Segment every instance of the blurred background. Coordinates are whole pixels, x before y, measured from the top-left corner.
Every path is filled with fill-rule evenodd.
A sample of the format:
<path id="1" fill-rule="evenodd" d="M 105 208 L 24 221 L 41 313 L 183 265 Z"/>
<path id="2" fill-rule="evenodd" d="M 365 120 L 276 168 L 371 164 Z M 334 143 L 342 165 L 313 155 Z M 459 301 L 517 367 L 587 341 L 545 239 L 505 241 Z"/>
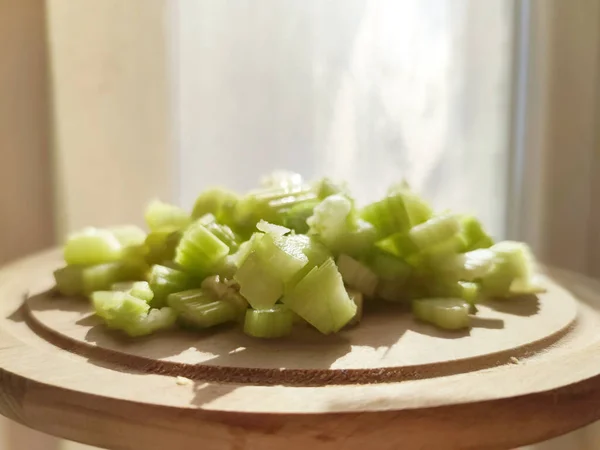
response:
<path id="1" fill-rule="evenodd" d="M 0 264 L 58 243 L 68 231 L 86 226 L 141 222 L 143 206 L 154 196 L 189 208 L 200 190 L 215 183 L 242 190 L 253 186 L 261 175 L 276 168 L 298 171 L 309 178 L 325 174 L 348 180 L 361 202 L 381 195 L 389 183 L 405 178 L 436 205 L 477 214 L 496 237 L 528 241 L 542 261 L 594 276 L 600 276 L 600 149 L 597 138 L 600 98 L 600 0 L 305 0 L 178 0 L 0 0 Z M 73 450 L 87 447 L 54 439 L 5 421 L 0 436 L 0 449 Z M 589 428 L 534 447 L 538 449 L 600 449 L 600 430 Z"/>

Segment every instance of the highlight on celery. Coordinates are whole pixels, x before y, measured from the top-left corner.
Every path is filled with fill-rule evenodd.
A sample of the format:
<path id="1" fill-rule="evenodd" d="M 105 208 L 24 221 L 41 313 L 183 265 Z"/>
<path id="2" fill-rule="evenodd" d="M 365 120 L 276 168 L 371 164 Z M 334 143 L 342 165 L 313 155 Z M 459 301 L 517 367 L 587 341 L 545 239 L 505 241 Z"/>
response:
<path id="1" fill-rule="evenodd" d="M 476 304 L 488 298 L 509 298 L 544 292 L 536 278 L 534 258 L 526 244 L 509 241 L 495 243 L 475 217 L 447 212 L 436 212 L 404 183 L 391 187 L 384 199 L 359 207 L 345 185 L 325 178 L 308 183 L 296 173 L 278 171 L 262 179 L 261 187 L 241 195 L 222 188 L 212 188 L 200 194 L 191 212 L 157 200 L 150 202 L 144 214 L 148 232 L 134 226 L 84 229 L 68 238 L 64 248 L 65 266 L 54 272 L 57 288 L 63 295 L 89 297 L 97 316 L 110 328 L 120 330 L 131 336 L 140 336 L 175 327 L 204 329 L 230 324 L 256 338 L 279 338 L 289 335 L 297 325 L 308 324 L 325 335 L 359 325 L 368 303 L 404 303 L 417 319 L 445 329 L 469 328 L 471 316 L 477 312 Z"/>

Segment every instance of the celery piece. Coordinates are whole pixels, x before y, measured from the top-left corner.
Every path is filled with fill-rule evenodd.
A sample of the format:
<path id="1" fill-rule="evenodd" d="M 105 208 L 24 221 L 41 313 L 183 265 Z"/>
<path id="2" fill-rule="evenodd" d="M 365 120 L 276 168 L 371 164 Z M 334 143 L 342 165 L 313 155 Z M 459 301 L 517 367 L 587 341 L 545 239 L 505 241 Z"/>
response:
<path id="1" fill-rule="evenodd" d="M 261 338 L 274 338 L 283 337 L 291 334 L 293 326 L 294 318 L 293 312 L 283 305 L 275 305 L 269 309 L 259 310 L 247 309 L 244 324 L 244 332 L 251 336 Z"/>
<path id="2" fill-rule="evenodd" d="M 478 249 L 467 252 L 449 256 L 445 258 L 441 258 L 436 261 L 436 269 L 447 277 L 461 280 L 470 281 L 480 279 L 486 276 L 494 266 L 494 261 L 496 256 L 494 252 L 488 249 Z"/>
<path id="3" fill-rule="evenodd" d="M 228 226 L 217 222 L 215 216 L 211 214 L 207 214 L 198 219 L 198 223 L 202 224 L 206 229 L 212 233 L 219 239 L 229 247 L 231 253 L 236 252 L 242 241 L 241 237 Z"/>
<path id="4" fill-rule="evenodd" d="M 392 280 L 405 281 L 411 273 L 412 269 L 404 260 L 382 251 L 375 251 L 367 258 L 367 264 L 377 276 L 383 279 Z"/>
<path id="5" fill-rule="evenodd" d="M 143 300 L 150 303 L 153 298 L 154 294 L 151 289 L 148 282 L 144 281 L 128 281 L 126 282 L 119 282 L 112 284 L 111 291 L 118 291 L 127 293 L 135 297 Z"/>
<path id="6" fill-rule="evenodd" d="M 197 276 L 204 277 L 223 259 L 229 254 L 229 247 L 204 226 L 200 223 L 196 222 L 185 231 L 178 246 L 177 245 L 174 261 L 178 264 L 185 270 Z"/>
<path id="7" fill-rule="evenodd" d="M 345 253 L 356 258 L 360 258 L 366 256 L 371 250 L 377 238 L 377 231 L 373 225 L 361 219 L 359 219 L 349 232 L 340 234 L 335 245 L 334 250 L 338 253 Z"/>
<path id="8" fill-rule="evenodd" d="M 262 232 L 271 234 L 275 236 L 282 236 L 288 234 L 291 230 L 283 226 L 272 224 L 261 219 L 257 224 L 257 229 Z"/>
<path id="9" fill-rule="evenodd" d="M 440 328 L 451 330 L 456 330 L 470 327 L 470 319 L 469 314 L 470 304 L 461 299 L 451 298 L 428 298 L 424 299 L 413 300 L 412 305 L 413 314 L 419 319 L 432 324 Z"/>
<path id="10" fill-rule="evenodd" d="M 458 284 L 460 287 L 460 292 L 458 297 L 466 300 L 469 304 L 473 304 L 477 302 L 479 295 L 480 291 L 480 287 L 478 283 L 471 282 L 459 281 Z"/>
<path id="11" fill-rule="evenodd" d="M 256 253 L 256 251 L 251 251 L 233 277 L 240 284 L 240 293 L 254 309 L 268 309 L 272 307 L 282 295 L 283 291 L 283 283 L 278 274 L 273 272 Z"/>
<path id="12" fill-rule="evenodd" d="M 392 189 L 385 198 L 370 204 L 364 207 L 361 212 L 361 218 L 373 224 L 379 232 L 380 237 L 386 237 L 396 233 L 406 233 L 412 227 L 430 219 L 432 215 L 432 210 L 426 202 L 415 194 L 407 189 Z"/>
<path id="13" fill-rule="evenodd" d="M 315 266 L 320 265 L 330 258 L 331 254 L 326 246 L 313 237 L 305 235 L 298 234 L 286 236 L 288 245 L 299 248 L 308 259 L 308 264 L 311 268 Z"/>
<path id="14" fill-rule="evenodd" d="M 92 301 L 96 314 L 101 317 L 109 328 L 118 329 L 123 331 L 133 337 L 150 334 L 156 331 L 169 328 L 175 323 L 176 317 L 174 312 L 171 308 L 151 309 L 147 302 L 124 292 L 106 291 L 97 291 L 92 294 Z"/>
<path id="15" fill-rule="evenodd" d="M 151 302 L 154 296 L 154 294 L 150 287 L 149 283 L 145 281 L 140 281 L 132 283 L 132 285 L 126 292 L 133 296 L 143 300 L 147 302 Z"/>
<path id="16" fill-rule="evenodd" d="M 350 322 L 348 322 L 347 326 L 352 326 L 358 324 L 362 320 L 364 299 L 363 294 L 360 292 L 349 289 L 347 291 L 350 298 L 355 304 L 357 309 L 355 315 Z"/>
<path id="17" fill-rule="evenodd" d="M 213 303 L 219 299 L 210 292 L 202 288 L 196 288 L 183 291 L 172 293 L 168 295 L 166 303 L 167 305 L 177 311 L 181 309 L 184 304 L 195 306 L 199 306 Z"/>
<path id="18" fill-rule="evenodd" d="M 535 262 L 532 254 L 528 246 L 523 243 L 511 241 L 502 241 L 489 248 L 495 255 L 493 268 L 481 279 L 481 283 L 483 292 L 488 295 L 498 297 L 506 297 L 518 295 L 518 286 L 536 285 L 530 281 L 535 277 Z"/>
<path id="19" fill-rule="evenodd" d="M 509 296 L 515 296 L 546 293 L 546 290 L 537 276 L 533 276 L 529 279 L 525 279 L 519 278 L 513 281 L 510 286 L 509 291 Z"/>
<path id="20" fill-rule="evenodd" d="M 83 271 L 84 267 L 80 266 L 66 266 L 54 271 L 55 284 L 58 290 L 61 294 L 69 296 L 79 295 L 83 293 Z"/>
<path id="21" fill-rule="evenodd" d="M 209 213 L 213 214 L 219 223 L 225 224 L 231 226 L 234 224 L 234 212 L 239 198 L 237 194 L 226 189 L 220 188 L 211 188 L 201 193 L 198 197 L 193 208 L 192 215 L 192 219 L 197 219 Z"/>
<path id="22" fill-rule="evenodd" d="M 263 188 L 279 188 L 291 190 L 302 187 L 304 183 L 302 176 L 298 173 L 284 170 L 276 170 L 261 178 L 260 183 Z"/>
<path id="23" fill-rule="evenodd" d="M 309 234 L 317 236 L 322 243 L 326 245 L 329 250 L 334 253 L 338 253 L 341 251 L 340 247 L 346 245 L 351 244 L 352 236 L 347 236 L 352 233 L 359 230 L 354 216 L 353 203 L 350 199 L 342 195 L 336 194 L 326 198 L 318 205 L 314 208 L 313 215 L 306 220 L 309 227 Z"/>
<path id="24" fill-rule="evenodd" d="M 351 193 L 346 183 L 337 182 L 325 177 L 313 183 L 313 188 L 317 194 L 318 198 L 321 200 L 333 195 L 340 194 L 347 196 Z"/>
<path id="25" fill-rule="evenodd" d="M 422 250 L 441 244 L 449 239 L 453 238 L 460 230 L 460 223 L 456 217 L 452 215 L 442 215 L 432 218 L 427 221 L 412 228 L 409 232 L 410 238 L 417 247 Z"/>
<path id="26" fill-rule="evenodd" d="M 147 313 L 150 309 L 149 305 L 144 301 L 129 294 L 124 292 L 114 291 L 96 291 L 91 296 L 92 303 L 97 315 L 106 320 L 114 323 L 123 322 L 127 322 L 137 317 Z"/>
<path id="27" fill-rule="evenodd" d="M 88 227 L 70 236 L 67 241 L 64 248 L 64 256 L 65 262 L 69 265 L 93 265 L 117 261 L 122 258 L 122 245 L 112 232 L 102 229 Z"/>
<path id="28" fill-rule="evenodd" d="M 178 317 L 185 325 L 197 328 L 207 328 L 235 320 L 238 314 L 233 305 L 225 301 L 211 301 L 210 297 L 203 293 L 202 294 L 186 295 L 170 295 L 168 301 L 171 308 L 176 312 Z"/>
<path id="29" fill-rule="evenodd" d="M 420 250 L 418 246 L 413 241 L 407 232 L 401 232 L 399 233 L 395 233 L 375 243 L 376 247 L 398 257 L 405 258 L 419 252 Z"/>
<path id="30" fill-rule="evenodd" d="M 138 282 L 134 281 L 124 281 L 122 282 L 117 282 L 112 284 L 110 288 L 111 291 L 115 291 L 126 292 L 133 288 L 134 284 Z"/>
<path id="31" fill-rule="evenodd" d="M 386 237 L 395 233 L 408 231 L 410 227 L 410 219 L 404 203 L 403 195 L 399 194 L 394 194 L 372 203 L 364 207 L 360 214 L 362 219 L 374 225 L 381 237 Z"/>
<path id="32" fill-rule="evenodd" d="M 413 297 L 406 280 L 398 279 L 400 280 L 388 279 L 382 279 L 384 278 L 378 280 L 376 291 L 376 297 L 383 300 L 394 303 L 402 303 L 407 301 Z"/>
<path id="33" fill-rule="evenodd" d="M 443 297 L 463 299 L 464 300 L 471 304 L 475 303 L 479 296 L 480 287 L 478 283 L 461 281 L 455 281 L 440 279 L 434 279 L 426 288 L 429 296 L 434 297 Z"/>
<path id="34" fill-rule="evenodd" d="M 426 248 L 418 253 L 416 253 L 406 256 L 406 260 L 411 266 L 415 267 L 426 266 L 435 267 L 456 256 L 465 249 L 465 242 L 463 238 L 459 233 L 442 242 Z"/>
<path id="35" fill-rule="evenodd" d="M 145 219 L 147 224 L 151 231 L 176 231 L 186 228 L 191 222 L 191 218 L 189 214 L 180 207 L 156 200 L 153 200 L 147 207 L 145 213 Z"/>
<path id="36" fill-rule="evenodd" d="M 282 302 L 297 314 L 324 334 L 336 332 L 348 323 L 356 314 L 357 306 L 349 297 L 344 287 L 342 278 L 336 267 L 333 259 L 329 259 L 322 265 L 314 268 L 303 278 L 283 297 Z"/>
<path id="37" fill-rule="evenodd" d="M 151 304 L 154 307 L 160 307 L 165 306 L 167 298 L 170 294 L 187 290 L 197 286 L 197 282 L 189 275 L 183 271 L 160 265 L 154 265 L 151 270 L 149 281 L 149 285 L 154 295 Z"/>
<path id="38" fill-rule="evenodd" d="M 109 228 L 108 231 L 112 232 L 113 234 L 121 244 L 123 247 L 138 246 L 143 245 L 146 238 L 146 233 L 140 228 L 136 226 L 132 225 L 123 225 Z"/>
<path id="39" fill-rule="evenodd" d="M 123 262 L 114 262 L 112 263 L 101 264 L 82 268 L 82 293 L 88 295 L 95 291 L 102 291 L 110 289 L 113 284 L 122 281 L 129 281 L 142 280 L 145 275 L 145 266 Z"/>
<path id="40" fill-rule="evenodd" d="M 414 193 L 409 191 L 404 191 L 404 202 L 410 221 L 411 227 L 421 224 L 432 218 L 433 214 L 433 211 L 427 202 Z"/>
<path id="41" fill-rule="evenodd" d="M 281 225 L 286 211 L 288 211 L 296 205 L 315 200 L 317 195 L 308 187 L 299 187 L 290 189 L 284 188 L 278 188 L 264 189 L 250 192 L 240 199 L 236 206 L 235 213 L 236 224 L 242 228 L 254 227 L 258 221 L 262 219 L 268 222 Z"/>
<path id="42" fill-rule="evenodd" d="M 472 216 L 463 216 L 460 220 L 463 235 L 466 242 L 466 250 L 469 251 L 478 249 L 491 247 L 494 243 L 493 239 L 485 232 L 481 223 L 481 222 Z"/>
<path id="43" fill-rule="evenodd" d="M 337 266 L 343 280 L 346 285 L 355 290 L 370 297 L 374 297 L 377 288 L 378 278 L 376 274 L 366 265 L 345 254 L 341 254 L 337 260 Z"/>
<path id="44" fill-rule="evenodd" d="M 282 282 L 286 282 L 296 273 L 306 265 L 308 261 L 308 257 L 303 252 L 305 245 L 300 241 L 292 237 L 282 236 L 277 236 L 270 234 L 265 234 L 256 247 L 255 253 L 262 263 L 265 269 Z"/>
<path id="45" fill-rule="evenodd" d="M 145 239 L 144 246 L 146 250 L 145 257 L 146 261 L 150 264 L 160 264 L 166 261 L 172 260 L 175 256 L 176 249 L 181 239 L 182 233 L 179 231 L 159 231 L 149 233 Z"/>
<path id="46" fill-rule="evenodd" d="M 309 227 L 306 220 L 314 213 L 314 209 L 320 202 L 319 198 L 318 199 L 310 200 L 297 204 L 282 212 L 283 218 L 282 224 L 286 227 L 291 229 L 298 233 L 306 234 L 309 230 Z"/>
<path id="47" fill-rule="evenodd" d="M 243 313 L 248 309 L 249 305 L 247 301 L 239 292 L 239 286 L 235 280 L 223 280 L 220 276 L 216 275 L 205 278 L 201 285 L 204 290 L 217 298 L 217 299 L 226 301 L 232 304 L 238 312 Z"/>

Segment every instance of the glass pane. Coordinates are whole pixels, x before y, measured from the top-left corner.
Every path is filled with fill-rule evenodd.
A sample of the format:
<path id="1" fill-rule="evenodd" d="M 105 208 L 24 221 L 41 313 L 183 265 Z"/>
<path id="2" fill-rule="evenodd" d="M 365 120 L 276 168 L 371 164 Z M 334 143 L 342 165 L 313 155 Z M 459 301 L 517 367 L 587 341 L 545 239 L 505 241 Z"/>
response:
<path id="1" fill-rule="evenodd" d="M 237 189 L 251 188 L 262 173 L 279 167 L 299 171 L 309 178 L 323 173 L 349 180 L 361 202 L 382 194 L 389 183 L 405 178 L 440 207 L 450 207 L 479 214 L 497 236 L 502 234 L 504 226 L 512 40 L 512 2 L 465 0 L 304 1 L 262 0 L 259 8 L 254 1 L 221 2 L 204 0 L 179 4 L 174 32 L 178 66 L 175 71 L 180 144 L 181 201 L 189 207 L 198 191 L 211 184 L 225 184 Z"/>

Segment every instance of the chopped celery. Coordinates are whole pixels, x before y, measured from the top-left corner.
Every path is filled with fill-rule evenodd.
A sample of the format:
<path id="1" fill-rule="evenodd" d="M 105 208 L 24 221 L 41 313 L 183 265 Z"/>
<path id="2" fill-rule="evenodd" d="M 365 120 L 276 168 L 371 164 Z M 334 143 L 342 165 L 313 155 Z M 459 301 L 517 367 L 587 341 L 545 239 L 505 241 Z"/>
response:
<path id="1" fill-rule="evenodd" d="M 351 290 L 347 290 L 350 299 L 355 303 L 357 309 L 355 315 L 352 319 L 346 326 L 352 326 L 358 324 L 362 319 L 364 298 L 362 293 L 357 291 Z"/>
<path id="2" fill-rule="evenodd" d="M 67 241 L 64 248 L 64 256 L 65 262 L 69 265 L 93 265 L 117 261 L 122 258 L 122 245 L 117 238 L 111 231 L 97 228 L 88 227 L 70 236 Z"/>
<path id="3" fill-rule="evenodd" d="M 377 238 L 377 231 L 373 225 L 361 219 L 359 219 L 349 232 L 341 234 L 338 238 L 334 248 L 340 253 L 345 253 L 351 256 L 359 258 L 367 255 L 371 250 Z"/>
<path id="4" fill-rule="evenodd" d="M 412 271 L 411 267 L 403 260 L 385 252 L 376 251 L 367 259 L 367 264 L 373 271 L 376 275 L 384 279 L 393 280 L 405 281 Z"/>
<path id="5" fill-rule="evenodd" d="M 538 293 L 543 290 L 533 281 L 535 274 L 535 261 L 528 246 L 523 243 L 511 241 L 503 241 L 492 246 L 489 250 L 495 254 L 493 268 L 481 279 L 481 283 L 483 292 L 488 295 L 498 297 L 507 297 L 530 293 Z"/>
<path id="6" fill-rule="evenodd" d="M 422 321 L 427 322 L 444 329 L 455 330 L 467 328 L 470 326 L 470 319 L 469 315 L 470 305 L 465 301 L 461 299 L 449 298 L 427 298 L 423 299 L 413 300 L 412 305 L 412 310 L 415 316 Z"/>
<path id="7" fill-rule="evenodd" d="M 125 292 L 132 288 L 133 288 L 134 284 L 138 282 L 135 281 L 126 281 L 122 282 L 117 282 L 111 285 L 110 290 L 113 291 L 118 291 Z"/>
<path id="8" fill-rule="evenodd" d="M 413 241 L 407 232 L 400 232 L 391 235 L 375 243 L 376 247 L 398 257 L 405 258 L 419 252 L 419 248 Z"/>
<path id="9" fill-rule="evenodd" d="M 407 189 L 394 189 L 383 199 L 370 204 L 363 208 L 361 212 L 361 217 L 365 220 L 373 224 L 378 230 L 381 237 L 385 237 L 397 233 L 406 233 L 412 227 L 428 220 L 432 215 L 432 211 L 428 204 L 422 199 Z"/>
<path id="10" fill-rule="evenodd" d="M 103 319 L 109 328 L 123 330 L 132 337 L 150 334 L 161 329 L 169 328 L 175 323 L 176 317 L 174 312 L 171 308 L 151 309 L 148 303 L 125 292 L 109 291 L 97 291 L 92 294 L 92 301 L 96 314 Z"/>
<path id="11" fill-rule="evenodd" d="M 248 309 L 246 312 L 244 324 L 244 332 L 251 336 L 261 338 L 276 338 L 289 335 L 292 331 L 294 319 L 294 313 L 283 305 L 275 305 L 269 309 L 258 310 Z"/>
<path id="12" fill-rule="evenodd" d="M 174 293 L 190 289 L 194 287 L 198 284 L 191 276 L 179 270 L 160 265 L 154 265 L 151 270 L 149 284 L 151 289 L 154 294 L 151 305 L 155 307 L 160 307 L 165 305 L 168 295 Z"/>
<path id="13" fill-rule="evenodd" d="M 54 271 L 54 276 L 57 289 L 61 294 L 69 296 L 79 295 L 83 293 L 83 267 L 75 266 L 66 266 Z"/>
<path id="14" fill-rule="evenodd" d="M 383 279 L 379 279 L 376 291 L 376 296 L 379 298 L 392 303 L 405 302 L 412 297 L 411 292 L 407 283 L 405 280 Z"/>
<path id="15" fill-rule="evenodd" d="M 372 298 L 375 294 L 378 282 L 378 277 L 369 267 L 364 264 L 345 254 L 341 254 L 337 260 L 338 269 L 345 284 L 355 290 Z"/>
<path id="16" fill-rule="evenodd" d="M 112 284 L 111 291 L 118 291 L 125 292 L 135 297 L 143 300 L 150 303 L 153 298 L 154 294 L 151 289 L 148 282 L 144 281 L 130 281 L 128 282 L 119 282 Z"/>
<path id="17" fill-rule="evenodd" d="M 176 249 L 181 239 L 182 233 L 178 231 L 160 231 L 149 233 L 145 239 L 144 246 L 146 250 L 145 259 L 150 264 L 160 264 L 166 261 L 172 260 L 175 256 Z"/>
<path id="18" fill-rule="evenodd" d="M 154 294 L 150 287 L 148 282 L 144 281 L 140 281 L 138 282 L 134 282 L 132 286 L 126 291 L 133 296 L 141 299 L 147 302 L 151 302 L 154 296 Z"/>
<path id="19" fill-rule="evenodd" d="M 546 290 L 537 276 L 533 276 L 529 279 L 518 278 L 512 282 L 509 291 L 509 296 L 515 296 L 535 294 L 540 294 L 546 292 Z"/>
<path id="20" fill-rule="evenodd" d="M 272 307 L 283 294 L 283 283 L 281 279 L 267 267 L 255 251 L 251 251 L 233 277 L 240 284 L 240 293 L 254 309 L 267 309 Z"/>
<path id="21" fill-rule="evenodd" d="M 460 223 L 456 217 L 452 215 L 441 215 L 430 219 L 425 222 L 415 226 L 409 231 L 409 235 L 414 244 L 421 250 L 436 246 L 443 243 L 460 232 Z"/>
<path id="22" fill-rule="evenodd" d="M 66 266 L 55 271 L 56 288 L 64 295 L 91 295 L 96 310 L 108 327 L 120 329 L 131 335 L 142 335 L 171 326 L 173 322 L 198 328 L 206 328 L 225 322 L 243 323 L 246 334 L 258 337 L 281 337 L 290 333 L 294 323 L 310 324 L 325 335 L 361 321 L 363 301 L 371 298 L 411 304 L 416 317 L 442 328 L 457 329 L 469 326 L 469 312 L 476 313 L 476 304 L 488 297 L 511 298 L 545 291 L 537 276 L 533 256 L 525 244 L 508 241 L 495 244 L 478 219 L 468 215 L 438 214 L 403 181 L 390 187 L 385 197 L 358 209 L 347 186 L 326 178 L 306 183 L 298 173 L 277 171 L 262 179 L 262 186 L 241 196 L 226 189 L 214 188 L 204 191 L 198 196 L 191 214 L 176 206 L 155 200 L 147 206 L 145 217 L 151 232 L 147 234 L 137 226 L 124 225 L 105 229 L 87 228 L 69 237 L 64 248 Z"/>
<path id="23" fill-rule="evenodd" d="M 235 213 L 236 224 L 242 228 L 253 228 L 259 220 L 263 219 L 268 222 L 282 225 L 286 212 L 297 205 L 307 202 L 311 202 L 316 199 L 316 195 L 309 187 L 298 187 L 296 188 L 272 188 L 255 191 L 249 193 L 240 199 L 236 206 Z"/>
<path id="24" fill-rule="evenodd" d="M 279 188 L 291 190 L 293 189 L 302 187 L 304 183 L 302 176 L 299 174 L 294 172 L 282 170 L 277 170 L 261 178 L 260 183 L 263 188 Z"/>
<path id="25" fill-rule="evenodd" d="M 325 245 L 314 238 L 306 235 L 291 235 L 286 237 L 291 244 L 299 247 L 308 259 L 308 264 L 311 268 L 317 265 L 320 265 L 330 258 L 331 254 Z"/>
<path id="26" fill-rule="evenodd" d="M 283 282 L 287 281 L 308 263 L 308 258 L 303 251 L 306 245 L 302 242 L 292 237 L 284 236 L 275 236 L 271 234 L 266 234 L 258 243 L 255 251 L 257 256 L 262 262 L 265 268 Z"/>
<path id="27" fill-rule="evenodd" d="M 202 288 L 215 296 L 220 300 L 228 301 L 240 312 L 245 312 L 249 305 L 247 301 L 239 292 L 239 285 L 233 280 L 223 280 L 217 275 L 208 277 L 202 282 Z"/>
<path id="28" fill-rule="evenodd" d="M 153 200 L 147 207 L 145 213 L 145 219 L 151 231 L 175 231 L 183 229 L 191 223 L 191 217 L 186 211 L 179 207 L 157 200 Z"/>
<path id="29" fill-rule="evenodd" d="M 326 198 L 314 208 L 313 215 L 306 220 L 309 227 L 309 234 L 316 236 L 333 254 L 346 253 L 356 257 L 365 254 L 376 238 L 376 231 L 371 224 L 359 219 L 355 215 L 353 203 L 350 199 L 342 195 L 336 194 Z"/>
<path id="30" fill-rule="evenodd" d="M 276 236 L 282 236 L 288 234 L 291 230 L 283 226 L 278 225 L 269 223 L 261 219 L 257 224 L 257 229 L 265 233 L 269 233 Z"/>
<path id="31" fill-rule="evenodd" d="M 494 243 L 493 239 L 485 232 L 481 223 L 481 222 L 472 216 L 463 216 L 460 220 L 463 235 L 465 239 L 467 251 L 491 247 Z"/>
<path id="32" fill-rule="evenodd" d="M 213 233 L 200 223 L 196 222 L 185 231 L 177 247 L 174 261 L 178 264 L 185 270 L 197 276 L 204 277 L 229 253 L 229 247 Z"/>
<path id="33" fill-rule="evenodd" d="M 146 267 L 141 265 L 131 264 L 124 262 L 115 262 L 85 267 L 81 269 L 82 285 L 82 293 L 88 295 L 95 291 L 110 289 L 115 282 L 141 280 L 144 279 Z"/>
<path id="34" fill-rule="evenodd" d="M 185 325 L 198 328 L 207 328 L 235 320 L 238 313 L 235 308 L 230 302 L 215 300 L 201 290 L 197 292 L 182 293 L 169 296 L 168 301 L 169 306 L 176 312 L 178 317 Z"/>
<path id="35" fill-rule="evenodd" d="M 313 200 L 309 200 L 295 205 L 283 212 L 283 219 L 282 224 L 286 227 L 292 229 L 297 233 L 307 233 L 309 229 L 307 222 L 308 218 L 313 215 L 315 207 L 320 203 L 320 199 L 315 199 Z"/>
<path id="36" fill-rule="evenodd" d="M 462 299 L 470 303 L 475 303 L 479 295 L 480 288 L 478 284 L 473 282 L 457 281 L 450 281 L 442 279 L 431 283 L 427 288 L 427 293 L 432 297 L 450 297 Z"/>
<path id="37" fill-rule="evenodd" d="M 385 237 L 395 233 L 408 231 L 410 228 L 410 219 L 405 207 L 403 196 L 399 194 L 395 194 L 386 197 L 379 201 L 374 202 L 364 207 L 361 212 L 361 218 L 374 225 L 378 231 L 380 236 Z"/>
<path id="38" fill-rule="evenodd" d="M 231 253 L 237 251 L 242 240 L 229 226 L 218 223 L 214 215 L 210 214 L 207 214 L 199 219 L 198 223 L 202 224 L 206 229 L 212 233 L 219 239 L 229 247 Z"/>
<path id="39" fill-rule="evenodd" d="M 146 237 L 146 233 L 140 228 L 136 226 L 132 225 L 124 225 L 122 226 L 112 227 L 109 229 L 121 244 L 122 246 L 126 247 L 135 246 L 139 246 L 143 244 Z"/>
<path id="40" fill-rule="evenodd" d="M 436 261 L 436 268 L 447 277 L 456 278 L 454 279 L 469 281 L 480 279 L 486 276 L 494 266 L 495 253 L 488 249 L 478 249 L 463 253 L 452 255 L 445 258 L 441 258 Z"/>
<path id="41" fill-rule="evenodd" d="M 266 234 L 259 239 L 255 239 L 252 251 L 241 265 L 233 278 L 240 284 L 240 292 L 248 301 L 254 309 L 270 309 L 282 295 L 284 284 L 291 280 L 300 270 L 308 264 L 309 258 L 304 251 L 310 251 L 310 239 L 306 237 L 294 236 L 286 236 Z"/>
<path id="42" fill-rule="evenodd" d="M 318 198 L 322 200 L 332 195 L 341 194 L 346 196 L 350 194 L 348 186 L 344 183 L 337 182 L 325 177 L 319 180 L 313 184 L 313 188 L 317 193 Z"/>
<path id="43" fill-rule="evenodd" d="M 344 287 L 342 279 L 332 259 L 328 259 L 323 265 L 314 268 L 294 286 L 294 288 L 283 297 L 282 302 L 297 314 L 324 334 L 336 332 L 346 325 L 356 314 L 357 306 L 349 297 Z"/>
<path id="44" fill-rule="evenodd" d="M 195 203 L 192 213 L 192 218 L 197 219 L 209 213 L 214 215 L 219 223 L 230 225 L 234 225 L 234 212 L 239 199 L 238 195 L 231 191 L 221 188 L 212 188 L 200 194 Z"/>

